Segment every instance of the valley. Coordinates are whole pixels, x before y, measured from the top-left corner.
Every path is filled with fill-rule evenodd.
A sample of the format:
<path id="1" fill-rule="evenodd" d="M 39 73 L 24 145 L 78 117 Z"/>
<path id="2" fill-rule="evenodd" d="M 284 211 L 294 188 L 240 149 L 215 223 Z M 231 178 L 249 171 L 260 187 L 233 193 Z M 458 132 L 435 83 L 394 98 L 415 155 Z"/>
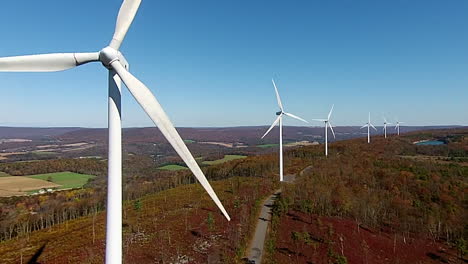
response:
<path id="1" fill-rule="evenodd" d="M 210 262 L 243 263 L 248 253 L 247 248 L 253 235 L 262 201 L 280 187 L 284 190 L 273 206 L 273 213 L 264 247 L 264 263 L 431 263 L 459 263 L 459 245 L 467 236 L 464 223 L 467 213 L 465 193 L 468 189 L 468 140 L 468 129 L 460 128 L 417 131 L 385 139 L 381 136 L 374 136 L 373 144 L 367 144 L 364 137 L 331 142 L 328 159 L 323 156 L 323 145 L 294 145 L 286 149 L 284 155 L 285 175 L 295 175 L 295 183 L 279 183 L 277 174 L 278 160 L 276 147 L 252 147 L 269 143 L 258 140 L 248 147 L 236 149 L 215 144 L 203 144 L 199 148 L 195 140 L 188 145 L 228 211 L 233 218 L 231 222 L 227 222 L 184 165 L 170 150 L 162 157 L 157 156 L 163 148 L 142 142 L 126 143 L 123 168 L 124 186 L 124 259 L 146 263 L 205 263 Z M 40 259 L 42 263 L 82 262 L 101 263 L 104 257 L 105 195 L 107 164 L 105 155 L 92 151 L 88 154 L 93 157 L 60 157 L 25 161 L 3 160 L 0 164 L 0 178 L 31 179 L 62 186 L 82 186 L 82 188 L 42 194 L 0 198 L 0 263 L 17 263 L 21 258 L 29 259 L 41 246 L 45 247 Z M 417 145 L 412 143 L 421 140 L 444 140 L 445 145 Z M 81 147 L 86 140 L 80 139 L 73 147 Z M 201 142 L 221 142 L 216 139 L 206 138 Z M 66 182 L 70 174 L 76 182 Z M 99 150 L 98 146 L 82 151 Z M 63 140 L 62 145 L 75 144 Z"/>

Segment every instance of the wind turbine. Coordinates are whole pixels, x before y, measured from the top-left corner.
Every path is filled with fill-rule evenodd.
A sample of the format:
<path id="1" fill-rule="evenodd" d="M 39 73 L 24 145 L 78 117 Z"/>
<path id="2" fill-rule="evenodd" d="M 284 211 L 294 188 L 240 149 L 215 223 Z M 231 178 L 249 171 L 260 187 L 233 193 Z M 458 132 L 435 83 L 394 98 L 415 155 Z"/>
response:
<path id="1" fill-rule="evenodd" d="M 0 72 L 50 72 L 67 70 L 91 62 L 100 62 L 109 70 L 108 103 L 108 128 L 109 138 L 108 161 L 107 225 L 106 230 L 106 263 L 122 263 L 122 180 L 121 175 L 122 171 L 121 122 L 121 80 L 125 84 L 135 99 L 161 131 L 165 137 L 184 161 L 206 191 L 229 221 L 229 216 L 195 160 L 154 95 L 148 88 L 128 71 L 128 63 L 119 49 L 140 5 L 141 0 L 124 0 L 119 11 L 114 34 L 110 44 L 98 52 L 84 53 L 61 53 L 21 56 L 0 58 Z"/>
<path id="2" fill-rule="evenodd" d="M 378 131 L 377 130 L 372 124 L 370 118 L 370 111 L 368 117 L 368 121 L 365 125 L 361 127 L 361 129 L 367 127 L 368 141 L 369 144 L 370 142 L 370 128 L 371 126 L 374 130 Z"/>
<path id="3" fill-rule="evenodd" d="M 392 123 L 387 122 L 386 118 L 384 117 L 383 116 L 384 122 L 384 128 L 383 126 L 384 133 L 384 137 L 387 138 L 387 125 L 392 124 Z"/>
<path id="4" fill-rule="evenodd" d="M 324 122 L 325 128 L 325 155 L 328 156 L 328 145 L 327 126 L 329 126 L 334 138 L 336 138 L 334 133 L 332 124 L 330 123 L 330 119 L 334 106 L 333 104 L 332 107 L 327 117 L 327 119 L 313 119 L 313 120 L 321 122 Z"/>
<path id="5" fill-rule="evenodd" d="M 397 130 L 397 134 L 399 137 L 400 133 L 400 124 L 405 123 L 403 122 L 398 121 L 398 117 L 397 119 L 395 129 Z"/>
<path id="6" fill-rule="evenodd" d="M 276 112 L 277 117 L 271 126 L 262 137 L 262 139 L 271 131 L 274 126 L 279 123 L 279 143 L 280 147 L 279 154 L 280 178 L 280 181 L 283 181 L 283 156 L 282 135 L 282 121 L 283 115 L 284 115 L 297 119 L 306 123 L 308 123 L 307 121 L 297 116 L 290 113 L 284 112 L 284 109 L 274 80 L 272 78 L 272 81 L 275 91 L 278 105 L 280 109 L 280 111 Z"/>

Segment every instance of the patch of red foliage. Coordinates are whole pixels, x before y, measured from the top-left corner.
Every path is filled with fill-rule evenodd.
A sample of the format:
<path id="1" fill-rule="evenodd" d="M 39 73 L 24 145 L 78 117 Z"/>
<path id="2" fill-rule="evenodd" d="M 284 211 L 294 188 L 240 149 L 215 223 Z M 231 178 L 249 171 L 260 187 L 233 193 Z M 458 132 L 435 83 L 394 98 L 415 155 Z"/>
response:
<path id="1" fill-rule="evenodd" d="M 277 263 L 312 263 L 316 264 L 325 263 L 350 263 L 377 264 L 398 263 L 402 264 L 429 263 L 457 263 L 456 251 L 444 244 L 430 239 L 411 236 L 407 237 L 389 232 L 360 226 L 353 220 L 336 217 L 320 217 L 291 210 L 290 213 L 281 218 L 276 241 L 276 249 L 274 257 Z M 307 234 L 308 240 L 306 244 L 303 239 L 292 240 L 292 232 L 300 232 L 298 234 Z M 348 262 L 339 262 L 339 256 L 345 256 Z"/>

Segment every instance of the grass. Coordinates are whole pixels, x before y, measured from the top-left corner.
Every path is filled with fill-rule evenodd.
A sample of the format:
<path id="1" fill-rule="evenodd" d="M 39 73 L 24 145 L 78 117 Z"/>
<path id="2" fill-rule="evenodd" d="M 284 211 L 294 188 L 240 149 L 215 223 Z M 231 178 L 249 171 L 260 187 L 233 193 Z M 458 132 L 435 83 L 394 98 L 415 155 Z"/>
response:
<path id="1" fill-rule="evenodd" d="M 186 139 L 182 141 L 186 142 L 184 143 L 195 143 L 195 141 L 194 140 Z"/>
<path id="2" fill-rule="evenodd" d="M 225 155 L 223 159 L 216 160 L 212 161 L 204 161 L 201 163 L 207 165 L 211 165 L 220 164 L 229 161 L 237 159 L 242 159 L 247 157 L 248 156 L 238 155 Z"/>
<path id="3" fill-rule="evenodd" d="M 0 170 L 0 177 L 8 177 L 12 175 L 6 174 L 8 173 L 2 172 Z"/>
<path id="4" fill-rule="evenodd" d="M 158 169 L 163 170 L 168 170 L 172 171 L 188 169 L 187 167 L 182 166 L 175 164 L 168 164 L 170 165 L 166 165 L 158 168 Z"/>
<path id="5" fill-rule="evenodd" d="M 40 155 L 45 156 L 50 155 L 54 155 L 58 153 L 56 152 L 40 151 L 33 151 L 32 154 Z"/>
<path id="6" fill-rule="evenodd" d="M 275 147 L 279 145 L 280 144 L 264 144 L 260 145 L 258 145 L 256 146 L 262 148 L 266 148 Z"/>
<path id="7" fill-rule="evenodd" d="M 54 183 L 61 185 L 60 189 L 79 188 L 80 188 L 85 184 L 89 181 L 88 180 L 95 177 L 94 175 L 81 174 L 70 172 L 59 172 L 57 173 L 40 174 L 27 176 L 27 177 L 32 178 L 44 180 L 48 181 L 47 180 L 49 179 Z"/>

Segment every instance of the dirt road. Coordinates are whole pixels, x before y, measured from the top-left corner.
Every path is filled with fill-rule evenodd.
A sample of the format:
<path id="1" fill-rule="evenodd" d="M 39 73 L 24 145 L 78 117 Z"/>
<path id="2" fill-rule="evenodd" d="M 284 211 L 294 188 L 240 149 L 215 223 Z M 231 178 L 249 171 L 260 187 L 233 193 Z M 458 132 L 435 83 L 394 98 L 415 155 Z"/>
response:
<path id="1" fill-rule="evenodd" d="M 251 242 L 250 246 L 247 251 L 248 253 L 248 263 L 260 264 L 264 251 L 263 251 L 268 228 L 268 224 L 270 223 L 271 219 L 271 213 L 272 207 L 279 194 L 281 193 L 281 189 L 277 189 L 272 196 L 270 196 L 265 200 L 262 206 L 260 214 L 258 220 L 254 236 Z M 284 175 L 284 182 L 289 183 L 294 183 L 296 176 L 294 175 Z"/>
<path id="2" fill-rule="evenodd" d="M 266 199 L 261 209 L 254 236 L 251 243 L 249 250 L 248 260 L 252 263 L 260 264 L 262 258 L 264 245 L 267 232 L 268 225 L 271 220 L 271 212 L 272 206 L 275 200 L 281 191 L 277 190 L 275 193 Z"/>

